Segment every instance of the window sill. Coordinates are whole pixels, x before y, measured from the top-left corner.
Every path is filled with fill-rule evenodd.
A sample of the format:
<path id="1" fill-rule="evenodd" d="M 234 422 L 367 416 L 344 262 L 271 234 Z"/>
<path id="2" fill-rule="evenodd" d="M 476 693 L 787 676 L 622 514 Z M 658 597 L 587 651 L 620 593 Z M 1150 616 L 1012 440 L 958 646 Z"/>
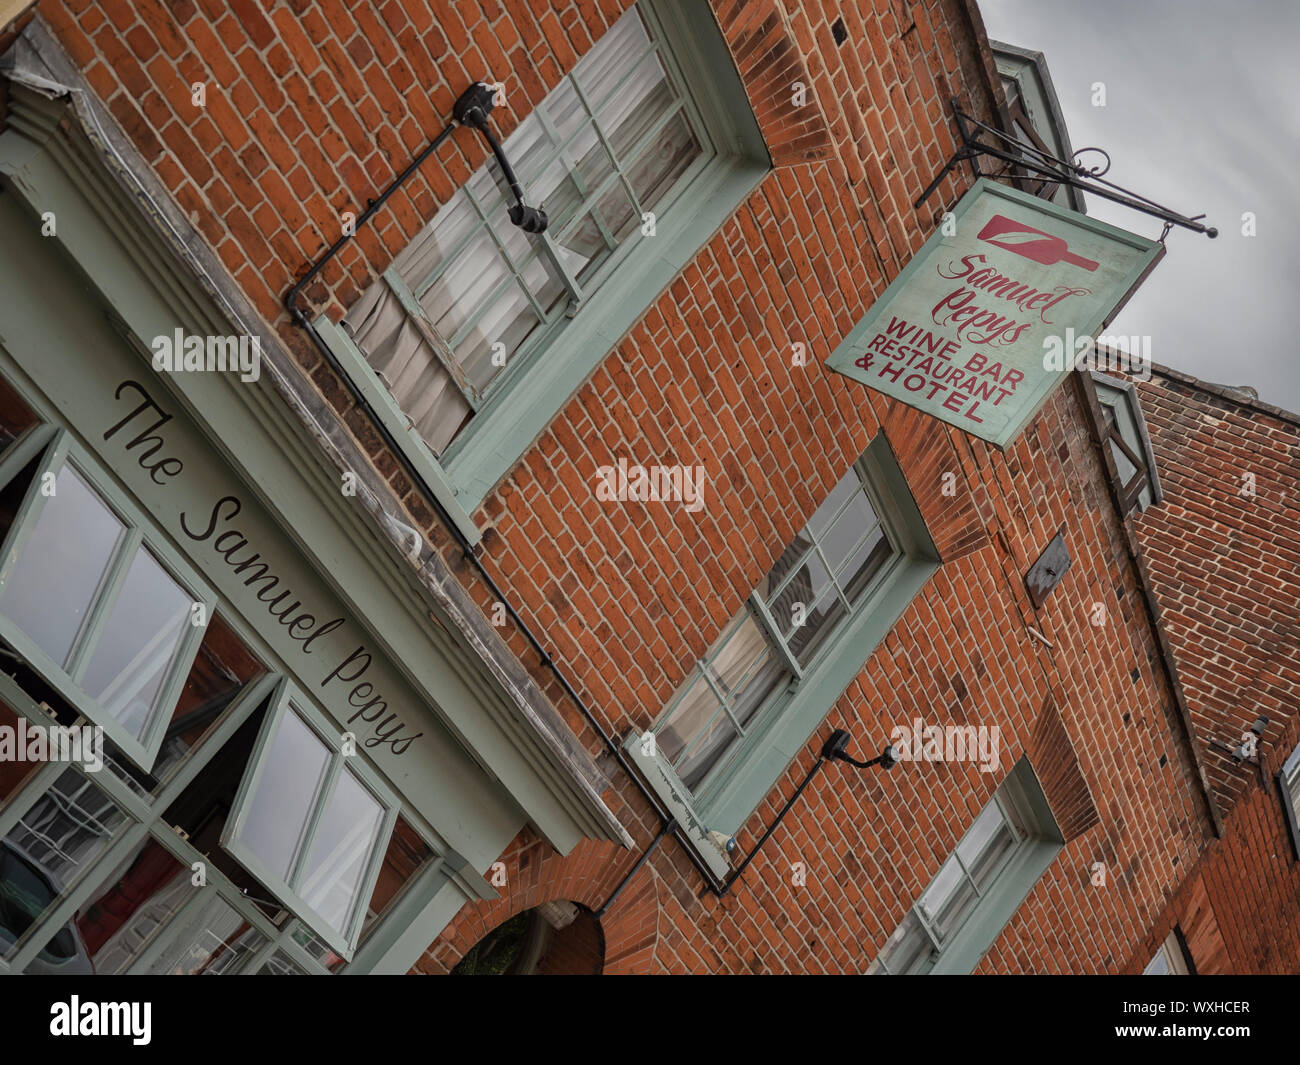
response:
<path id="1" fill-rule="evenodd" d="M 658 754 L 647 754 L 643 751 L 642 736 L 634 732 L 625 739 L 624 748 L 647 783 L 677 820 L 693 849 L 719 880 L 724 880 L 731 871 L 729 857 L 710 837 L 708 826 L 702 821 L 690 804 L 689 791 L 678 781 L 674 772 Z"/>

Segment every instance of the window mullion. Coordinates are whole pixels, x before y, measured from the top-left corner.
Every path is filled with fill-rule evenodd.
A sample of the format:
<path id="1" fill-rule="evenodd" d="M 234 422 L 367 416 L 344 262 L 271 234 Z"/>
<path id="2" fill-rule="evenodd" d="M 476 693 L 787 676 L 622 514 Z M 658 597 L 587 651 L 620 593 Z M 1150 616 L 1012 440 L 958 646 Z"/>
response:
<path id="1" fill-rule="evenodd" d="M 803 671 L 796 658 L 787 645 L 785 639 L 780 633 L 776 622 L 763 599 L 756 591 L 750 595 L 750 604 L 770 643 L 775 646 L 786 666 L 794 675 L 796 679 L 802 679 Z"/>
<path id="2" fill-rule="evenodd" d="M 917 919 L 920 926 L 930 940 L 935 950 L 941 950 L 943 945 L 937 931 L 932 928 L 929 921 L 926 917 L 920 904 L 918 902 L 913 908 L 913 912 Z"/>
<path id="3" fill-rule="evenodd" d="M 60 664 L 78 688 L 82 688 L 84 674 L 110 611 L 122 589 L 130 566 L 143 540 L 142 531 L 137 527 L 128 525 L 125 535 L 121 537 L 100 588 L 70 651 L 66 665 Z"/>
<path id="4" fill-rule="evenodd" d="M 317 798 L 314 803 L 305 826 L 299 851 L 293 858 L 285 877 L 285 881 L 294 894 L 299 894 L 299 882 L 310 853 L 318 826 L 343 770 L 343 763 L 346 756 L 339 752 L 331 750 L 332 755 L 323 785 Z M 293 713 L 291 706 L 287 712 Z"/>
<path id="5" fill-rule="evenodd" d="M 823 550 L 819 540 L 814 536 L 814 549 L 826 572 L 829 583 L 836 596 L 847 611 L 852 613 L 852 606 L 840 585 L 839 579 L 832 568 Z M 810 609 L 815 604 L 809 604 Z"/>
<path id="6" fill-rule="evenodd" d="M 470 382 L 457 361 L 451 348 L 427 320 L 423 309 L 412 291 L 391 267 L 382 275 L 390 290 L 402 306 L 410 320 L 431 349 L 471 409 L 477 410 L 483 400 L 477 390 Z M 391 394 L 393 388 L 387 378 L 380 375 Z"/>
<path id="7" fill-rule="evenodd" d="M 595 190 L 590 189 L 578 170 L 576 163 L 571 160 L 569 147 L 582 131 L 581 124 L 566 143 L 561 143 L 559 132 L 545 113 L 544 108 L 540 107 L 534 110 L 534 115 L 548 134 L 556 148 L 556 154 L 577 189 L 580 203 L 566 231 L 580 223 L 583 216 L 590 213 L 607 247 L 611 249 L 618 245 L 599 213 L 594 210 L 598 191 L 610 182 L 601 182 Z"/>
<path id="8" fill-rule="evenodd" d="M 806 562 L 812 553 L 812 538 L 810 534 L 810 547 L 804 550 L 786 572 L 777 586 L 769 590 L 768 597 L 774 600 L 783 592 Z"/>
<path id="9" fill-rule="evenodd" d="M 467 184 L 465 188 L 466 195 L 506 265 L 507 269 L 542 322 L 550 321 L 550 317 L 530 289 L 517 263 L 503 241 L 499 238 L 484 209 Z M 539 254 L 540 249 L 551 250 L 543 232 L 541 241 L 531 249 L 534 254 Z M 472 321 L 478 321 L 493 301 L 485 300 Z M 560 271 L 561 279 L 567 286 L 569 282 L 568 275 L 557 263 L 557 267 Z M 522 265 L 526 265 L 532 259 L 532 254 L 524 260 Z"/>

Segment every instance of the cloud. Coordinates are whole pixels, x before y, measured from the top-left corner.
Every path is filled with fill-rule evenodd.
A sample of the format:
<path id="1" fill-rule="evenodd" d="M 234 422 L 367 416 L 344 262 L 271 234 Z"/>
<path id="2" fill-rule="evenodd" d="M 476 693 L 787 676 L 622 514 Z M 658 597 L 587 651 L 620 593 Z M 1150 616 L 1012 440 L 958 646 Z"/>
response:
<path id="1" fill-rule="evenodd" d="M 1300 34 L 1300 5 L 1288 0 L 1246 0 L 1229 6 L 1209 0 L 1090 0 L 983 0 L 980 6 L 990 38 L 1045 53 L 1073 144 L 1103 146 L 1114 160 L 1108 178 L 1187 216 L 1203 213 L 1221 231 L 1217 241 L 1177 228 L 1168 236 L 1166 256 L 1110 328 L 1118 334 L 1150 334 L 1154 360 L 1212 382 L 1254 386 L 1265 401 L 1300 412 L 1300 357 L 1290 319 L 1299 294 L 1300 218 L 1296 197 L 1300 167 L 1300 68 L 1293 56 Z M 1086 199 L 1089 214 L 1145 235 L 1159 237 L 1159 221 L 1093 196 Z M 1106 86 L 1106 107 L 1091 106 L 1093 83 Z M 1242 236 L 1242 215 L 1255 215 L 1257 236 Z"/>

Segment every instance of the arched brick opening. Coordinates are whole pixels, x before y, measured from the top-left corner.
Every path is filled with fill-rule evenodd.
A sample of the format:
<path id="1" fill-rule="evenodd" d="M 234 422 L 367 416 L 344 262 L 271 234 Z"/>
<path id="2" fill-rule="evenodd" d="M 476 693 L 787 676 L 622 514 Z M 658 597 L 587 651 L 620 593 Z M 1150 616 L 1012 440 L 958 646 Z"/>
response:
<path id="1" fill-rule="evenodd" d="M 444 929 L 412 971 L 427 974 L 449 974 L 476 944 L 518 914 L 548 906 L 580 908 L 571 925 L 583 921 L 575 930 L 560 929 L 538 965 L 592 964 L 586 971 L 609 975 L 650 973 L 655 969 L 654 956 L 659 934 L 659 878 L 649 864 L 640 870 L 602 919 L 595 914 L 614 891 L 634 856 L 611 870 L 607 854 L 602 861 L 585 861 L 587 849 L 596 850 L 597 844 L 585 844 L 564 858 L 525 831 L 500 858 L 508 872 L 504 883 L 495 885 L 499 899 L 466 905 Z M 576 875 L 574 869 L 597 868 L 604 870 L 598 878 Z M 595 966 L 593 938 L 600 948 L 601 965 Z M 549 950 L 558 951 L 553 961 Z"/>

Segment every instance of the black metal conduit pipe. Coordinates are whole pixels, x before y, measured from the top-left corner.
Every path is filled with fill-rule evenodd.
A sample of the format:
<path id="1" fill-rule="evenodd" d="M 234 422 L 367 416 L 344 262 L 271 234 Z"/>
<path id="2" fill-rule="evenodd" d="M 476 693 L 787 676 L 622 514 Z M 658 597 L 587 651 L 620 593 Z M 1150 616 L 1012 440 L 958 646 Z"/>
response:
<path id="1" fill-rule="evenodd" d="M 660 821 L 660 832 L 625 880 L 637 871 L 665 834 L 671 833 L 679 842 L 692 864 L 704 879 L 709 890 L 720 896 L 722 887 L 688 842 L 681 838 L 681 826 L 664 807 L 656 794 L 648 788 L 628 761 L 622 749 L 609 735 L 568 680 L 527 623 L 504 595 L 461 530 L 369 402 L 299 305 L 301 291 L 310 283 L 403 183 L 411 177 L 423 162 L 447 140 L 457 125 L 453 122 L 434 138 L 394 180 L 359 215 L 351 232 L 346 232 L 319 257 L 285 295 L 284 303 L 294 323 L 310 337 L 319 352 L 347 388 L 355 403 L 362 409 L 389 449 L 427 501 L 431 503 L 443 524 L 455 539 L 463 555 L 471 564 L 546 666 L 558 680 L 563 690 L 598 736 L 606 750 L 629 777 L 640 794 L 649 804 Z M 602 914 L 614 900 L 612 896 L 601 909 Z M 614 896 L 623 889 L 621 883 Z"/>

